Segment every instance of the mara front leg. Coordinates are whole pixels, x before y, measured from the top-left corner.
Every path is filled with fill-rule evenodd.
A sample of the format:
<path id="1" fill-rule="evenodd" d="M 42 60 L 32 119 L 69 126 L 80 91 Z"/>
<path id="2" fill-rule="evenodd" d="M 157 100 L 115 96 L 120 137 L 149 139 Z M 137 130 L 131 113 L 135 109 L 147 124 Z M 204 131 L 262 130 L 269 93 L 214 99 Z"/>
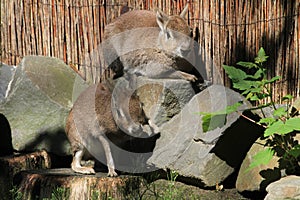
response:
<path id="1" fill-rule="evenodd" d="M 115 168 L 114 161 L 112 155 L 111 149 L 109 143 L 103 134 L 100 134 L 98 137 L 99 140 L 103 146 L 104 151 L 107 163 L 108 171 L 108 176 L 113 177 L 117 176 L 119 175 L 115 172 Z"/>
<path id="2" fill-rule="evenodd" d="M 178 72 L 182 78 L 188 81 L 194 82 L 198 80 L 196 76 L 182 71 L 178 71 Z"/>

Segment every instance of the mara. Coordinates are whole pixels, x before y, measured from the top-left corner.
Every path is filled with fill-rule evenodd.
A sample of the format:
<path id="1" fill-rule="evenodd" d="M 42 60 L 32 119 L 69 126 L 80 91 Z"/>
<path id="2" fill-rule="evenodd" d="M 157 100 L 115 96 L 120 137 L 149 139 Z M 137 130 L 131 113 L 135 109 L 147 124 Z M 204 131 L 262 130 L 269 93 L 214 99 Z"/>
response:
<path id="1" fill-rule="evenodd" d="M 80 94 L 68 116 L 66 124 L 66 133 L 71 145 L 73 160 L 71 164 L 72 170 L 78 173 L 87 174 L 95 174 L 94 168 L 90 167 L 82 166 L 81 162 L 83 158 L 89 158 L 93 157 L 97 159 L 103 155 L 105 160 L 98 160 L 103 163 L 105 161 L 108 168 L 108 176 L 117 176 L 115 169 L 115 163 L 116 159 L 113 155 L 111 146 L 116 145 L 129 151 L 140 151 L 136 148 L 140 145 L 141 148 L 149 147 L 147 151 L 153 151 L 154 145 L 158 131 L 158 127 L 145 117 L 142 106 L 138 98 L 134 93 L 128 81 L 122 77 L 116 88 L 113 83 L 108 80 L 104 83 L 93 85 Z M 112 90 L 118 90 L 117 100 L 113 95 Z M 135 140 L 139 145 L 134 144 Z"/>
<path id="2" fill-rule="evenodd" d="M 128 12 L 122 15 L 114 21 L 105 27 L 104 36 L 103 49 L 106 66 L 119 76 L 128 73 L 151 78 L 167 78 L 184 79 L 193 82 L 202 77 L 193 74 L 195 60 L 194 41 L 192 37 L 190 28 L 184 19 L 188 9 L 188 3 L 180 15 L 169 16 L 157 9 L 156 12 L 144 10 L 136 10 Z"/>

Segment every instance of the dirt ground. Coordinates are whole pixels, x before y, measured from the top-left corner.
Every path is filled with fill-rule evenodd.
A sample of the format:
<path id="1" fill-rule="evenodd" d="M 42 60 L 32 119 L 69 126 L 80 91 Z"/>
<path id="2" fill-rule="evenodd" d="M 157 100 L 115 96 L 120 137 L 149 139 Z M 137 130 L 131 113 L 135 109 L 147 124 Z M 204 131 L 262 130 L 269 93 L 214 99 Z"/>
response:
<path id="1" fill-rule="evenodd" d="M 144 194 L 141 195 L 142 199 L 148 200 L 161 199 L 180 200 L 184 199 L 189 200 L 252 200 L 250 199 L 257 200 L 264 199 L 263 195 L 251 193 L 252 194 L 241 194 L 234 188 L 228 189 L 224 189 L 219 191 L 214 188 L 204 189 L 179 182 L 173 182 L 165 180 L 160 179 L 155 181 L 147 186 L 145 190 L 144 189 Z"/>

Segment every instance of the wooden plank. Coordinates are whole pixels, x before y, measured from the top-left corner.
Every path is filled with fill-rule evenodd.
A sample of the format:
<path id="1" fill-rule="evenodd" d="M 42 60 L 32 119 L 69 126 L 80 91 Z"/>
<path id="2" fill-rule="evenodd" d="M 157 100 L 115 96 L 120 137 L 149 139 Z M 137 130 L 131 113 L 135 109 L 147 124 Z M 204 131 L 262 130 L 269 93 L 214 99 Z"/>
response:
<path id="1" fill-rule="evenodd" d="M 71 13 L 69 0 L 65 0 L 64 7 L 65 19 L 64 24 L 65 22 L 65 30 L 66 54 L 67 64 L 72 63 L 72 59 L 71 46 L 71 36 L 72 38 L 71 32 L 72 34 L 71 28 L 73 23 L 71 21 Z"/>
<path id="2" fill-rule="evenodd" d="M 225 2 L 221 0 L 220 3 L 219 11 L 220 15 L 220 22 L 219 20 L 220 26 L 220 36 L 219 44 L 221 57 L 220 62 L 221 65 L 225 64 L 229 64 L 227 63 L 226 62 L 226 53 L 227 37 L 226 32 L 227 28 L 225 18 L 225 11 L 226 13 L 225 6 Z M 220 70 L 220 75 L 218 78 L 222 79 L 225 85 L 229 85 L 230 83 L 228 79 L 225 74 L 224 69 Z"/>
<path id="3" fill-rule="evenodd" d="M 56 15 L 57 35 L 57 57 L 61 59 L 63 59 L 63 34 L 62 36 L 63 30 L 62 31 L 63 27 L 64 16 L 62 15 L 61 6 L 62 1 L 56 1 L 55 4 Z"/>
<path id="4" fill-rule="evenodd" d="M 296 68 L 297 85 L 296 86 L 295 96 L 298 97 L 300 96 L 300 79 L 299 81 L 300 71 L 299 73 L 300 69 L 296 66 L 300 66 L 300 32 L 299 28 L 300 18 L 299 16 L 294 16 L 295 20 L 295 32 L 294 36 L 295 48 L 295 65 L 294 65 Z M 296 5 L 295 14 L 300 14 L 300 3 L 299 1 Z"/>
<path id="5" fill-rule="evenodd" d="M 36 33 L 37 37 L 37 45 L 38 43 L 37 50 L 37 55 L 44 55 L 43 52 L 43 42 L 44 44 L 43 37 L 42 25 L 43 21 L 43 16 L 40 14 L 41 8 L 42 7 L 44 6 L 41 1 L 37 1 L 36 4 L 36 19 L 37 19 L 36 23 L 37 29 L 36 28 L 37 35 Z"/>

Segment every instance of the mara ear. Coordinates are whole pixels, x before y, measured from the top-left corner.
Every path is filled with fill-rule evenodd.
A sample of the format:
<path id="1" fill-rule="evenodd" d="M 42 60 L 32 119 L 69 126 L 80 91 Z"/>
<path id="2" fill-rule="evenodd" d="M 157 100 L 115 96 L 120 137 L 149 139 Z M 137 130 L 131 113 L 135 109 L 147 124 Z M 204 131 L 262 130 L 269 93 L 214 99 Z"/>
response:
<path id="1" fill-rule="evenodd" d="M 180 17 L 185 18 L 188 12 L 189 7 L 189 3 L 187 3 L 180 15 Z"/>
<path id="2" fill-rule="evenodd" d="M 156 10 L 156 20 L 158 25 L 161 30 L 161 31 L 166 32 L 166 25 L 169 19 L 169 17 L 161 11 L 160 10 Z"/>

